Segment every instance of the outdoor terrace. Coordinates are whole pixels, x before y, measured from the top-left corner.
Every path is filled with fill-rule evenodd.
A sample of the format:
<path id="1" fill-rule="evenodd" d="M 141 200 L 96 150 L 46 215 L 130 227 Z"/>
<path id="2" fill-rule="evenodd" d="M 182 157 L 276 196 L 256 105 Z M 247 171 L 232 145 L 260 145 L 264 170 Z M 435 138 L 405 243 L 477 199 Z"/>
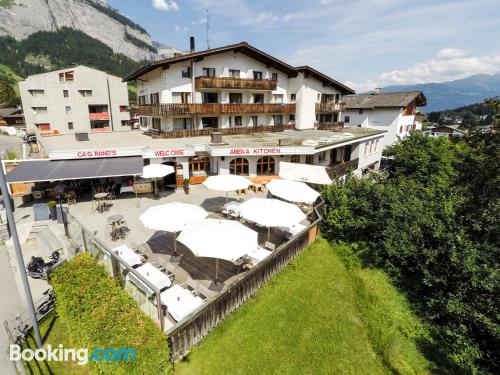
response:
<path id="1" fill-rule="evenodd" d="M 232 103 L 228 104 L 216 103 L 205 103 L 201 104 L 191 103 L 186 104 L 165 104 L 141 105 L 137 108 L 140 115 L 153 116 L 171 116 L 194 115 L 208 115 L 231 114 L 275 113 L 295 113 L 295 104 L 267 103 Z"/>

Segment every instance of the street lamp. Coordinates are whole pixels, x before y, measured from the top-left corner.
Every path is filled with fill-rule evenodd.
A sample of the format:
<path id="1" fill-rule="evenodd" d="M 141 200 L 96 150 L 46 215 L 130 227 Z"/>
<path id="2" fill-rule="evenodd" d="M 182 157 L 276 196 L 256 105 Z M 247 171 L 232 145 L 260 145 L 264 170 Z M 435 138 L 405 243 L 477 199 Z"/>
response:
<path id="1" fill-rule="evenodd" d="M 26 271 L 26 267 L 24 263 L 23 256 L 20 244 L 13 213 L 8 189 L 4 172 L 3 165 L 0 165 L 0 186 L 3 197 L 4 206 L 11 235 L 15 251 L 24 291 L 26 297 L 28 310 L 32 321 L 36 344 L 40 349 L 42 346 L 42 341 L 37 319 L 35 309 Z"/>

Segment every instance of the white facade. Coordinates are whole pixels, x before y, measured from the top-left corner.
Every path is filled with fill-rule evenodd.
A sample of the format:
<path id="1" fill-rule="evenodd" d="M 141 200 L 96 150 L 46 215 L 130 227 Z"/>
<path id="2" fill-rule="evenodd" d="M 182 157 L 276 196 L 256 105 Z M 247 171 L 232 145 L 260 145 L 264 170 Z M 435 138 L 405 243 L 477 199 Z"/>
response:
<path id="1" fill-rule="evenodd" d="M 141 116 L 142 129 L 152 129 L 158 131 L 201 129 L 209 127 L 218 128 L 269 126 L 281 124 L 295 124 L 296 129 L 313 129 L 317 122 L 316 104 L 326 100 L 328 94 L 332 101 L 342 102 L 342 91 L 299 71 L 291 74 L 265 64 L 242 53 L 231 51 L 206 56 L 200 61 L 191 60 L 169 63 L 167 67 L 158 66 L 157 68 L 142 75 L 137 80 L 139 104 L 198 104 L 207 103 L 202 97 L 207 93 L 214 95 L 213 103 L 228 104 L 233 103 L 230 98 L 241 94 L 241 104 L 295 104 L 295 110 L 278 111 L 274 113 L 250 112 L 246 110 L 242 113 L 199 115 Z M 195 77 L 207 76 L 205 68 L 210 68 L 214 78 L 225 77 L 235 77 L 233 71 L 238 71 L 237 77 L 246 80 L 253 80 L 256 76 L 263 80 L 277 79 L 277 86 L 275 90 L 252 89 L 248 88 L 238 89 L 195 89 Z M 204 124 L 204 118 L 217 118 L 211 125 Z M 183 77 L 182 69 L 191 69 L 190 77 Z M 333 118 L 337 121 L 341 116 L 339 111 L 334 111 Z M 159 103 L 152 103 L 153 97 L 157 94 Z"/>
<path id="2" fill-rule="evenodd" d="M 344 127 L 363 127 L 387 131 L 384 140 L 383 148 L 387 147 L 408 136 L 413 130 L 417 130 L 417 126 L 414 114 L 404 115 L 404 108 L 384 108 L 362 109 L 351 109 L 347 108 L 343 115 Z"/>
<path id="3" fill-rule="evenodd" d="M 19 83 L 19 87 L 25 116 L 27 129 L 35 131 L 37 135 L 46 136 L 79 132 L 100 132 L 129 130 L 128 93 L 127 84 L 123 82 L 121 78 L 110 75 L 104 72 L 83 66 L 75 67 L 31 76 Z"/>

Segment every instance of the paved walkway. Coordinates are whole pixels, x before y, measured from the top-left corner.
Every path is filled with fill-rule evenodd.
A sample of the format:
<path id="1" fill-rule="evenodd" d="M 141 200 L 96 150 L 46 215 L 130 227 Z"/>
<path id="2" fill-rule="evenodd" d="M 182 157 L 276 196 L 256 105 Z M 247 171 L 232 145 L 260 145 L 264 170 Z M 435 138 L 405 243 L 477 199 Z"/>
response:
<path id="1" fill-rule="evenodd" d="M 8 352 L 9 341 L 3 325 L 4 320 L 10 320 L 19 312 L 24 308 L 20 298 L 10 263 L 6 248 L 2 245 L 0 248 L 0 302 L 0 321 L 1 325 L 0 330 L 0 371 L 2 375 L 17 374 L 12 363 L 9 359 Z"/>

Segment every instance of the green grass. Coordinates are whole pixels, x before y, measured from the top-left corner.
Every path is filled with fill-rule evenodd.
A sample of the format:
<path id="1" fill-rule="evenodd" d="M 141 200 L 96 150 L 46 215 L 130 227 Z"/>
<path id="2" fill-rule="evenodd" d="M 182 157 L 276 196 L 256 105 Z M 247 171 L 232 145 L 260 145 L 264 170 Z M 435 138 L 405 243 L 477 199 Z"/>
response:
<path id="1" fill-rule="evenodd" d="M 12 86 L 17 96 L 18 94 L 19 96 L 19 91 L 18 82 L 19 82 L 24 79 L 16 73 L 9 67 L 3 64 L 0 64 L 0 80 L 8 82 L 10 86 Z"/>
<path id="2" fill-rule="evenodd" d="M 75 362 L 69 361 L 68 362 L 62 361 L 61 362 L 53 361 L 38 362 L 35 360 L 25 363 L 26 374 L 41 375 L 52 374 L 57 375 L 61 374 L 84 375 L 90 375 L 91 373 L 88 367 L 79 365 Z M 41 336 L 45 339 L 44 346 L 51 344 L 53 348 L 61 344 L 66 348 L 70 348 L 75 347 L 70 342 L 64 328 L 53 312 L 42 322 L 40 326 Z M 36 349 L 35 341 L 33 336 L 30 336 L 23 348 L 27 348 Z"/>
<path id="3" fill-rule="evenodd" d="M 356 268 L 348 270 L 337 254 L 338 248 L 332 249 L 325 240 L 318 240 L 303 253 L 288 267 L 258 292 L 256 297 L 235 312 L 208 336 L 201 345 L 193 349 L 186 359 L 176 364 L 175 372 L 179 374 L 386 374 L 394 373 L 413 374 L 428 373 L 430 364 L 417 349 L 417 341 L 425 337 L 425 331 L 411 313 L 405 300 L 389 282 L 387 277 L 381 272 Z"/>

